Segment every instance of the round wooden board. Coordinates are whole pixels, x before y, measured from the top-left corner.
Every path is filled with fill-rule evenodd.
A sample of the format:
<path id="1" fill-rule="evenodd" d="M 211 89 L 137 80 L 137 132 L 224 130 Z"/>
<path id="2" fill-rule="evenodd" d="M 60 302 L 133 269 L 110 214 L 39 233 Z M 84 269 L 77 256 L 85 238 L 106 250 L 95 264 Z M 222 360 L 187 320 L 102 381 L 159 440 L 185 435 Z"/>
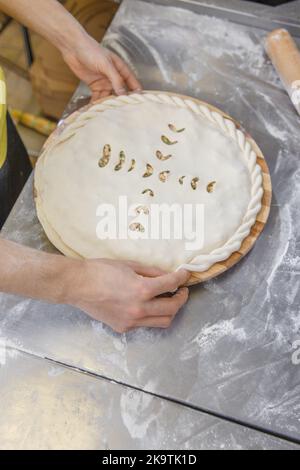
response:
<path id="1" fill-rule="evenodd" d="M 207 281 L 225 272 L 241 260 L 253 247 L 260 234 L 261 234 L 268 219 L 272 196 L 272 185 L 269 170 L 263 154 L 256 142 L 243 128 L 236 120 L 219 109 L 201 100 L 177 93 L 147 90 L 146 93 L 158 94 L 163 93 L 172 96 L 177 96 L 181 98 L 191 100 L 198 104 L 202 104 L 206 106 L 212 111 L 219 113 L 222 116 L 234 122 L 237 128 L 241 130 L 246 136 L 257 156 L 257 162 L 262 170 L 264 194 L 262 200 L 262 207 L 259 213 L 248 237 L 243 242 L 239 251 L 232 254 L 227 260 L 220 262 L 214 264 L 211 268 L 204 272 L 193 272 L 187 285 L 190 286 Z M 112 98 L 111 96 L 98 100 L 93 103 L 83 107 L 79 110 L 73 113 L 64 120 L 62 125 L 59 126 L 47 140 L 42 151 L 46 150 L 53 140 L 71 123 L 82 113 L 86 111 L 92 106 Z M 57 248 L 61 251 L 69 253 L 73 251 L 62 243 Z M 50 227 L 47 228 L 51 231 Z"/>

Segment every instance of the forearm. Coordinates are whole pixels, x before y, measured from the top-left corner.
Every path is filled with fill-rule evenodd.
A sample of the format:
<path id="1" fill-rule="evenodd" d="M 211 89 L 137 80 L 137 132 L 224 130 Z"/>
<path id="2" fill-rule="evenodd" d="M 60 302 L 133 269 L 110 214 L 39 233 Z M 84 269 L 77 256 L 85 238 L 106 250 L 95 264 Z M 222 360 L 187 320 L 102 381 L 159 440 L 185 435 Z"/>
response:
<path id="1" fill-rule="evenodd" d="M 61 52 L 66 53 L 73 50 L 87 35 L 85 31 L 77 21 L 57 0 L 0 0 L 0 10 L 13 17 L 21 23 L 42 36 L 56 46 Z"/>
<path id="2" fill-rule="evenodd" d="M 67 303 L 69 286 L 72 282 L 72 264 L 76 265 L 77 261 L 68 259 L 62 256 L 49 254 L 34 250 L 0 238 L 0 292 L 10 293 L 32 298 L 45 300 L 56 303 Z"/>

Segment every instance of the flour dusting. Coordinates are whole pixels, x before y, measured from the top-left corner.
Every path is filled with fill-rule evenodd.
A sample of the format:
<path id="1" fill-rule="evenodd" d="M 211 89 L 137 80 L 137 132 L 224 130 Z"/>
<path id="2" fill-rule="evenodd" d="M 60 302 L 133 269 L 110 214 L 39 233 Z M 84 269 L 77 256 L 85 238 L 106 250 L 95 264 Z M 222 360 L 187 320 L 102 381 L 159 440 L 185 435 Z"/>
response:
<path id="1" fill-rule="evenodd" d="M 135 391 L 126 391 L 122 393 L 120 404 L 122 419 L 132 439 L 144 439 L 149 431 L 151 424 L 155 421 L 156 417 L 153 412 L 148 412 L 149 408 L 151 409 L 151 405 L 153 400 L 153 397 L 149 395 Z"/>
<path id="2" fill-rule="evenodd" d="M 226 62 L 228 66 L 234 67 L 255 76 L 260 75 L 262 67 L 266 69 L 265 77 L 270 82 L 278 84 L 279 80 L 277 75 L 267 59 L 264 49 L 264 33 L 258 30 L 249 35 L 249 30 L 241 25 L 235 24 L 226 20 L 204 15 L 199 15 L 186 9 L 172 7 L 171 15 L 169 7 L 160 6 L 160 16 L 156 15 L 157 5 L 127 2 L 123 7 L 123 14 L 116 18 L 110 31 L 106 36 L 104 44 L 115 50 L 133 67 L 135 61 L 131 60 L 133 50 L 138 58 L 149 66 L 156 66 L 151 74 L 157 75 L 158 70 L 165 84 L 177 85 L 179 78 L 188 82 L 189 86 L 197 87 L 197 83 L 206 75 L 206 68 L 211 71 L 211 67 L 216 67 L 217 72 L 221 72 L 219 62 Z M 118 30 L 126 33 L 126 42 L 120 40 Z M 175 78 L 171 62 L 176 64 L 178 71 Z M 210 58 L 207 62 L 204 57 Z M 186 75 L 180 78 L 181 73 Z M 161 53 L 162 49 L 165 53 Z"/>
<path id="3" fill-rule="evenodd" d="M 232 339 L 241 342 L 245 341 L 247 338 L 245 332 L 242 328 L 236 328 L 234 325 L 234 319 L 229 320 L 224 320 L 216 324 L 212 325 L 207 325 L 202 329 L 200 333 L 193 341 L 197 343 L 198 347 L 201 348 L 210 349 L 214 347 L 215 343 L 226 336 L 231 336 Z"/>

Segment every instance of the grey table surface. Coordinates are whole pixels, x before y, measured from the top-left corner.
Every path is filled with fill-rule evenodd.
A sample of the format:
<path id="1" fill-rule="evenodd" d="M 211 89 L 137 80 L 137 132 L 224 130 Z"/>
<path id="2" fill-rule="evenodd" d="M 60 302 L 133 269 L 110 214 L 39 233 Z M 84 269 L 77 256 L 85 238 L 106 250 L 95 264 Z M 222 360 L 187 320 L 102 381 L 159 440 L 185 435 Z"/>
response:
<path id="1" fill-rule="evenodd" d="M 63 305 L 53 305 L 7 295 L 0 295 L 0 335 L 2 342 L 21 352 L 58 362 L 62 366 L 72 367 L 100 376 L 96 385 L 108 389 L 108 384 L 100 381 L 100 377 L 120 382 L 118 386 L 137 387 L 137 393 L 151 392 L 168 408 L 168 400 L 175 400 L 185 415 L 192 406 L 197 417 L 210 414 L 221 420 L 220 427 L 228 425 L 228 420 L 296 442 L 300 443 L 300 367 L 292 362 L 295 342 L 300 339 L 299 292 L 300 255 L 299 248 L 299 209 L 300 193 L 299 178 L 300 118 L 293 108 L 272 66 L 264 53 L 263 42 L 266 31 L 279 24 L 284 24 L 300 39 L 300 10 L 269 8 L 233 0 L 223 1 L 170 0 L 158 1 L 125 0 L 105 37 L 104 44 L 117 52 L 133 67 L 146 89 L 156 89 L 180 92 L 205 100 L 219 107 L 240 121 L 261 146 L 270 169 L 273 185 L 273 199 L 269 222 L 252 252 L 234 268 L 218 278 L 191 289 L 191 299 L 168 331 L 146 329 L 119 336 L 102 324 L 91 320 L 81 312 Z M 3 230 L 5 237 L 35 248 L 51 251 L 56 251 L 48 242 L 36 217 L 33 201 L 31 179 L 22 193 Z M 86 102 L 87 90 L 81 85 L 67 112 Z M 17 420 L 8 391 L 4 397 L 9 402 L 11 426 Z M 147 436 L 141 432 L 139 445 L 147 446 Z M 246 434 L 240 445 L 246 449 L 251 440 Z M 63 387 L 63 378 L 72 372 L 65 372 L 55 386 Z M 45 359 L 38 365 L 46 371 L 49 363 Z M 197 447 L 204 436 L 197 440 L 187 440 Z M 14 363 L 14 371 L 24 364 L 21 360 Z M 233 10 L 233 21 L 228 21 L 228 10 Z M 152 421 L 150 409 L 143 419 Z M 121 395 L 122 391 L 115 386 L 113 394 Z M 213 448 L 217 443 L 212 439 L 209 445 Z M 77 382 L 86 380 L 83 376 L 78 376 Z M 266 16 L 265 28 L 260 24 Z M 256 17 L 259 27 L 254 27 Z M 71 392 L 67 379 L 66 388 Z"/>
<path id="2" fill-rule="evenodd" d="M 5 361 L 6 367 L 0 368 L 0 386 L 1 405 L 0 428 L 0 449 L 26 450 L 31 449 L 52 450 L 63 449 L 86 450 L 133 450 L 142 449 L 167 450 L 215 449 L 238 450 L 242 449 L 275 450 L 297 450 L 298 446 L 253 430 L 225 421 L 125 386 L 121 386 L 100 378 L 96 378 L 14 350 L 8 350 Z"/>
<path id="3" fill-rule="evenodd" d="M 242 449 L 277 450 L 297 450 L 298 446 L 273 437 L 205 414 L 142 392 L 81 373 L 15 350 L 9 349 L 5 358 L 6 367 L 0 368 L 0 397 L 5 406 L 1 407 L 0 426 L 0 449 L 81 449 L 104 450 L 167 449 L 171 450 L 186 449 L 215 449 L 238 450 Z"/>

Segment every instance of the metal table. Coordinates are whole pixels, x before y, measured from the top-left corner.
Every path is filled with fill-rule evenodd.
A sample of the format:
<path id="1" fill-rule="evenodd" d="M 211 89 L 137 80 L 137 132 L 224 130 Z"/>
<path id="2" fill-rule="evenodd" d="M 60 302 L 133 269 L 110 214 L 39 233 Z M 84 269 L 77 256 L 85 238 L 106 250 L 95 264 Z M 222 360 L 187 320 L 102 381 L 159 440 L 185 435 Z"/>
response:
<path id="1" fill-rule="evenodd" d="M 299 292 L 299 203 L 300 197 L 299 174 L 300 121 L 263 50 L 263 39 L 267 31 L 283 24 L 300 40 L 300 2 L 275 8 L 231 0 L 198 1 L 194 0 L 124 0 L 104 40 L 105 45 L 115 50 L 135 69 L 145 88 L 175 91 L 201 98 L 221 108 L 241 122 L 261 146 L 270 168 L 274 192 L 270 220 L 252 252 L 234 268 L 218 278 L 192 289 L 190 300 L 168 331 L 145 329 L 122 335 L 115 334 L 107 327 L 90 319 L 81 312 L 67 306 L 53 305 L 8 295 L 0 295 L 0 338 L 9 347 L 5 364 L 0 370 L 0 394 L 3 410 L 0 420 L 0 447 L 167 448 L 300 448 L 300 368 L 292 360 L 294 342 L 300 339 Z M 32 196 L 32 181 L 30 179 L 2 231 L 5 237 L 39 249 L 53 251 L 36 218 Z M 81 85 L 67 112 L 86 102 L 87 89 Z"/>

